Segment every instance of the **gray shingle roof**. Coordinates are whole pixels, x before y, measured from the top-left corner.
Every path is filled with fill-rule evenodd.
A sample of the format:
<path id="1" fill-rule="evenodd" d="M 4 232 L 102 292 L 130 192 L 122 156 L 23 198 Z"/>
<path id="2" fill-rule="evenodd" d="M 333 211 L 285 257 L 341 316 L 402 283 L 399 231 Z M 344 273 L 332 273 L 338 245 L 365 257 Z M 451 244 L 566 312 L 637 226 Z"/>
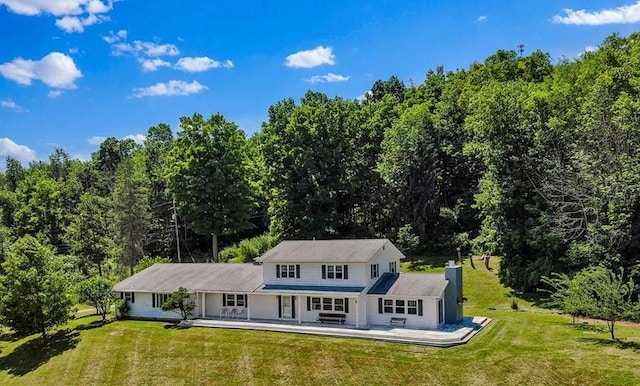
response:
<path id="1" fill-rule="evenodd" d="M 373 286 L 369 289 L 368 294 L 394 296 L 417 296 L 440 297 L 445 289 L 448 283 L 443 274 L 400 273 L 384 273 Z"/>
<path id="2" fill-rule="evenodd" d="M 193 291 L 217 291 L 240 292 L 250 292 L 261 286 L 263 281 L 262 272 L 262 267 L 251 264 L 156 264 L 122 281 L 114 286 L 113 291 L 165 292 L 173 292 L 181 286 Z"/>
<path id="3" fill-rule="evenodd" d="M 341 263 L 346 262 L 359 263 L 366 262 L 377 252 L 383 248 L 392 248 L 397 251 L 396 247 L 386 239 L 356 239 L 352 240 L 290 240 L 284 241 L 260 257 L 254 259 L 259 262 L 284 262 L 291 263 L 295 262 L 330 263 Z"/>

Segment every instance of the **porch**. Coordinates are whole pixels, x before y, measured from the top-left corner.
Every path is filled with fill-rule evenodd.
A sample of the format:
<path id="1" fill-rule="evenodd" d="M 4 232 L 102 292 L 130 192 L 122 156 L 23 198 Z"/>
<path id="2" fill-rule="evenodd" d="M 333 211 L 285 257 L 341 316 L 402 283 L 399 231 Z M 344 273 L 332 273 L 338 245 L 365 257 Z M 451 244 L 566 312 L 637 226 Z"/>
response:
<path id="1" fill-rule="evenodd" d="M 462 323 L 455 325 L 446 325 L 442 328 L 434 330 L 401 328 L 385 326 L 371 326 L 364 328 L 359 328 L 352 325 L 329 325 L 317 323 L 280 320 L 276 322 L 272 320 L 246 320 L 217 318 L 205 319 L 196 319 L 179 322 L 181 326 L 238 329 L 304 334 L 351 338 L 369 339 L 392 342 L 423 345 L 439 347 L 449 347 L 464 344 L 469 340 L 492 320 L 485 317 L 465 317 Z"/>

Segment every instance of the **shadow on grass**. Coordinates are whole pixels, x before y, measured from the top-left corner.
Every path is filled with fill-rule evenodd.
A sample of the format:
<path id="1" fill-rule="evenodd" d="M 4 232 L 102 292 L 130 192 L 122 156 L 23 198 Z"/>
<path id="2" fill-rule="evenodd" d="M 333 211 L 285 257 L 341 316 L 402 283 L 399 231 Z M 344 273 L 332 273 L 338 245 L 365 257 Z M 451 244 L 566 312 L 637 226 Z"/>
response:
<path id="1" fill-rule="evenodd" d="M 113 319 L 107 319 L 105 320 L 96 320 L 89 323 L 83 324 L 76 327 L 75 326 L 75 330 L 81 330 L 79 331 L 85 330 L 89 330 L 101 327 L 110 323 L 113 322 Z"/>
<path id="2" fill-rule="evenodd" d="M 452 256 L 413 256 L 402 261 L 409 264 L 407 264 L 408 269 L 412 272 L 427 272 L 432 271 L 437 269 L 442 270 L 445 266 L 449 260 L 457 260 L 457 258 Z"/>
<path id="3" fill-rule="evenodd" d="M 608 329 L 604 326 L 600 326 L 584 322 L 582 323 L 570 323 L 571 327 L 577 330 L 581 331 L 599 333 L 608 333 Z"/>
<path id="4" fill-rule="evenodd" d="M 640 343 L 623 340 L 618 339 L 614 340 L 603 338 L 580 338 L 580 340 L 586 342 L 605 347 L 613 347 L 626 350 L 632 350 L 636 352 L 640 352 Z"/>
<path id="5" fill-rule="evenodd" d="M 553 307 L 549 306 L 548 301 L 549 297 L 549 293 L 540 291 L 526 292 L 516 291 L 512 289 L 506 297 L 516 297 L 524 300 L 528 302 L 537 307 L 548 309 L 553 309 Z"/>
<path id="6" fill-rule="evenodd" d="M 180 325 L 177 323 L 169 323 L 164 325 L 164 329 L 172 329 L 179 330 L 188 329 L 192 327 L 181 325 Z"/>
<path id="7" fill-rule="evenodd" d="M 10 354 L 0 359 L 0 370 L 5 371 L 14 376 L 22 376 L 36 369 L 50 359 L 68 350 L 76 347 L 79 341 L 79 332 L 66 330 L 62 330 L 50 336 L 44 344 L 41 337 L 35 338 L 28 341 L 15 348 Z"/>

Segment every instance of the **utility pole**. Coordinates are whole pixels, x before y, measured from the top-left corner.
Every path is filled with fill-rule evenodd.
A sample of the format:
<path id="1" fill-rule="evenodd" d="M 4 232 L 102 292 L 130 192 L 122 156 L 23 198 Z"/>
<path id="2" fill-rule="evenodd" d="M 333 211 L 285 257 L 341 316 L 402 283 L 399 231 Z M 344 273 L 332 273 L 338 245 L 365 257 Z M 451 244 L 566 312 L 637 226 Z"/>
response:
<path id="1" fill-rule="evenodd" d="M 518 50 L 520 57 L 522 57 L 524 50 L 524 44 L 519 44 L 518 46 Z"/>
<path id="2" fill-rule="evenodd" d="M 179 238 L 178 221 L 176 209 L 175 199 L 173 199 L 173 203 L 172 210 L 173 210 L 172 217 L 175 227 L 176 244 L 177 248 L 177 255 L 178 263 L 181 263 L 180 247 Z"/>

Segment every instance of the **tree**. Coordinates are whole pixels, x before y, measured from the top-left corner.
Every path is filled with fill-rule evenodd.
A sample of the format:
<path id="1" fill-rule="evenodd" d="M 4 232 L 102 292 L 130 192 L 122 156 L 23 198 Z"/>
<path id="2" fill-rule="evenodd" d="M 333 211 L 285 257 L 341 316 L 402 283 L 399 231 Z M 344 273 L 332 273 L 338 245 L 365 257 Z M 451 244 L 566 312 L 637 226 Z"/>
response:
<path id="1" fill-rule="evenodd" d="M 79 205 L 77 206 L 76 213 L 72 218 L 71 223 L 67 229 L 67 239 L 72 253 L 81 258 L 85 273 L 87 273 L 86 264 L 92 264 L 96 265 L 100 276 L 102 276 L 102 263 L 111 256 L 111 252 L 114 247 L 111 232 L 110 222 L 108 218 L 110 211 L 110 204 L 108 199 L 88 193 L 81 196 Z"/>
<path id="2" fill-rule="evenodd" d="M 144 159 L 143 154 L 139 153 L 135 156 L 121 162 L 116 173 L 115 185 L 113 193 L 113 216 L 122 250 L 121 256 L 123 264 L 130 266 L 130 274 L 133 275 L 135 265 L 144 255 L 144 248 L 147 238 L 150 218 L 148 178 L 145 173 Z"/>
<path id="3" fill-rule="evenodd" d="M 138 263 L 135 268 L 135 272 L 139 272 L 156 264 L 162 264 L 171 263 L 172 261 L 170 258 L 157 256 L 152 258 L 153 257 L 144 256 Z"/>
<path id="4" fill-rule="evenodd" d="M 188 317 L 191 316 L 193 311 L 196 307 L 195 301 L 193 299 L 190 292 L 184 287 L 180 287 L 177 291 L 173 292 L 166 301 L 162 304 L 161 309 L 164 311 L 172 311 L 180 314 L 183 320 L 187 320 Z"/>
<path id="5" fill-rule="evenodd" d="M 178 134 L 168 157 L 166 173 L 167 189 L 175 199 L 181 215 L 196 233 L 206 236 L 211 235 L 213 260 L 218 262 L 218 235 L 230 235 L 251 227 L 249 220 L 254 208 L 254 194 L 249 180 L 250 172 L 244 133 L 233 123 L 226 121 L 222 115 L 216 114 L 205 121 L 199 113 L 190 118 L 184 117 L 180 118 L 182 130 Z"/>
<path id="6" fill-rule="evenodd" d="M 95 276 L 79 283 L 78 292 L 80 301 L 88 303 L 92 305 L 96 308 L 96 312 L 101 315 L 103 322 L 106 318 L 106 316 L 115 301 L 112 290 L 112 283 L 106 278 L 99 276 Z"/>
<path id="7" fill-rule="evenodd" d="M 19 239 L 11 246 L 7 259 L 3 264 L 5 275 L 0 277 L 0 319 L 3 325 L 8 326 L 19 335 L 23 336 L 38 332 L 46 342 L 47 333 L 51 328 L 66 323 L 71 317 L 72 302 L 67 295 L 66 278 L 60 268 L 60 261 L 55 258 L 50 248 L 43 245 L 31 236 L 27 235 Z"/>
<path id="8" fill-rule="evenodd" d="M 640 309 L 640 304 L 632 298 L 635 286 L 632 280 L 625 281 L 623 269 L 617 274 L 602 266 L 592 266 L 581 270 L 571 279 L 565 275 L 556 275 L 550 278 L 546 277 L 543 281 L 556 291 L 550 297 L 550 303 L 573 315 L 580 315 L 605 320 L 607 324 L 612 340 L 615 340 L 615 324 L 618 320 L 635 317 Z"/>

